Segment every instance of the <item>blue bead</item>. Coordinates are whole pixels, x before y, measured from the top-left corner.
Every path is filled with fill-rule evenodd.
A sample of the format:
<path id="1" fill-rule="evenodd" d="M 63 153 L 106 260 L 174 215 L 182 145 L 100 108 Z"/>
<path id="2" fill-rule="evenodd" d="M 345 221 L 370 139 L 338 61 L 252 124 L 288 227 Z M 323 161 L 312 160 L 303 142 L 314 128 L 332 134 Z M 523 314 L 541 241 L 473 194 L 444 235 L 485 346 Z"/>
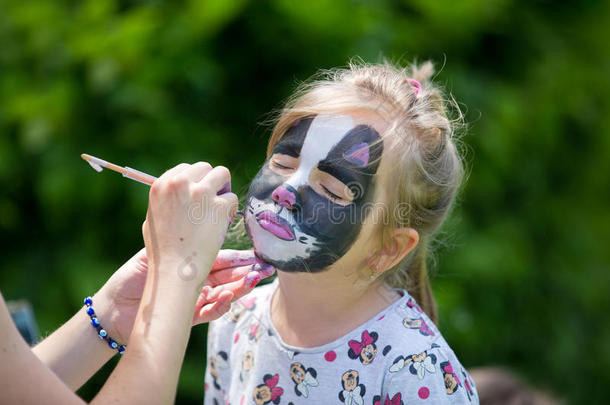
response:
<path id="1" fill-rule="evenodd" d="M 86 311 L 89 316 L 91 316 L 95 315 L 94 309 L 90 306 L 88 307 L 87 307 Z"/>
<path id="2" fill-rule="evenodd" d="M 91 306 L 92 304 L 92 300 L 90 296 L 89 296 L 84 299 L 84 304 L 88 306 Z"/>
<path id="3" fill-rule="evenodd" d="M 108 344 L 111 348 L 116 349 L 118 348 L 118 346 L 117 342 L 112 339 L 109 339 L 108 342 Z"/>
<path id="4" fill-rule="evenodd" d="M 98 327 L 100 324 L 100 323 L 98 318 L 94 316 L 94 317 L 91 318 L 91 323 L 94 327 Z"/>
<path id="5" fill-rule="evenodd" d="M 103 329 L 100 329 L 98 333 L 99 337 L 102 339 L 103 339 L 107 336 L 107 332 Z"/>
<path id="6" fill-rule="evenodd" d="M 125 345 L 121 345 L 122 346 L 119 346 L 118 350 L 119 354 L 123 355 L 126 350 L 126 346 Z"/>

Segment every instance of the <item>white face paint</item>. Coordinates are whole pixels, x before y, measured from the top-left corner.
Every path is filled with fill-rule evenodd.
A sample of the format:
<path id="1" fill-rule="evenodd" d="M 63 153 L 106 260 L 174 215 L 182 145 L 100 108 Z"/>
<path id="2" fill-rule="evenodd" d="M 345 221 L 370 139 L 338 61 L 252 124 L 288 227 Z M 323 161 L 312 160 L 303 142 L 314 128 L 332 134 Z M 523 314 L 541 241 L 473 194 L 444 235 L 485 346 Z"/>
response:
<path id="1" fill-rule="evenodd" d="M 291 128 L 275 147 L 274 153 L 293 156 L 297 166 L 281 173 L 271 169 L 268 160 L 252 183 L 248 193 L 245 218 L 246 227 L 257 254 L 280 269 L 296 271 L 319 271 L 338 259 L 347 249 L 356 237 L 360 224 L 335 223 L 329 216 L 333 211 L 344 215 L 346 211 L 358 209 L 357 202 L 342 206 L 316 191 L 310 182 L 314 169 L 323 170 L 324 164 L 331 171 L 336 170 L 348 176 L 353 176 L 360 185 L 368 184 L 378 165 L 367 175 L 368 166 L 355 164 L 353 159 L 345 159 L 345 153 L 355 146 L 363 145 L 368 163 L 369 145 L 379 139 L 377 132 L 369 126 L 361 125 L 355 128 L 354 120 L 348 115 L 319 115 L 312 119 L 303 120 Z M 377 153 L 380 158 L 382 146 Z"/>
<path id="2" fill-rule="evenodd" d="M 252 197 L 248 202 L 248 207 L 253 209 L 253 215 L 246 215 L 246 223 L 250 231 L 254 249 L 258 254 L 264 257 L 270 262 L 285 262 L 293 260 L 300 260 L 308 258 L 316 246 L 317 239 L 300 232 L 293 215 L 287 209 L 280 209 L 273 201 L 269 202 Z M 272 233 L 262 228 L 258 223 L 256 219 L 257 215 L 267 210 L 273 212 L 290 226 L 295 236 L 294 240 L 282 240 Z"/>
<path id="3" fill-rule="evenodd" d="M 354 126 L 354 122 L 351 117 L 342 115 L 336 116 L 317 116 L 311 123 L 301 150 L 301 161 L 297 171 L 284 182 L 296 189 L 300 186 L 308 184 L 311 172 L 318 164 L 318 163 L 328 155 L 330 151 Z"/>

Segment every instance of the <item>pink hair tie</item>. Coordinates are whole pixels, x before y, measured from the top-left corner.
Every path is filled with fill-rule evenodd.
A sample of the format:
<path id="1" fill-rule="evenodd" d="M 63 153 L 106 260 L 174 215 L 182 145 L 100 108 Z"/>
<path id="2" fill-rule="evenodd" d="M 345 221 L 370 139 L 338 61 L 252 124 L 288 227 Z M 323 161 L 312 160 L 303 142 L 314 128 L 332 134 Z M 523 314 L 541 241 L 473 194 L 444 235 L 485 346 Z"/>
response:
<path id="1" fill-rule="evenodd" d="M 414 79 L 410 78 L 409 78 L 405 80 L 410 84 L 416 95 L 418 95 L 421 90 L 421 86 L 420 82 Z"/>

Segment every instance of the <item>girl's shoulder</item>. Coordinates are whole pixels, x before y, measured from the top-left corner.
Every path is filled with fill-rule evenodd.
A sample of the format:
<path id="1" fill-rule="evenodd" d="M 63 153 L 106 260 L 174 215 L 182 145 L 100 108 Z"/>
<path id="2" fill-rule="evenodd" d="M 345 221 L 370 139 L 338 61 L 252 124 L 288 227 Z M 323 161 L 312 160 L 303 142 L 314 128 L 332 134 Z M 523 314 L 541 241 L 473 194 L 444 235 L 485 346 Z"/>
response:
<path id="1" fill-rule="evenodd" d="M 380 316 L 376 324 L 370 325 L 369 329 L 362 332 L 369 341 L 375 340 L 377 350 L 383 355 L 385 390 L 391 400 L 399 391 L 405 397 L 420 399 L 435 398 L 435 400 L 450 403 L 477 403 L 478 399 L 474 382 L 436 326 L 419 306 L 405 291 L 403 297 Z"/>
<path id="2" fill-rule="evenodd" d="M 401 355 L 421 354 L 428 350 L 432 350 L 438 353 L 446 353 L 446 357 L 455 356 L 438 328 L 417 303 L 406 291 L 401 290 L 402 297 L 378 317 L 377 322 L 368 325 L 376 330 L 380 342 L 384 342 L 386 351 L 395 353 L 399 350 Z"/>

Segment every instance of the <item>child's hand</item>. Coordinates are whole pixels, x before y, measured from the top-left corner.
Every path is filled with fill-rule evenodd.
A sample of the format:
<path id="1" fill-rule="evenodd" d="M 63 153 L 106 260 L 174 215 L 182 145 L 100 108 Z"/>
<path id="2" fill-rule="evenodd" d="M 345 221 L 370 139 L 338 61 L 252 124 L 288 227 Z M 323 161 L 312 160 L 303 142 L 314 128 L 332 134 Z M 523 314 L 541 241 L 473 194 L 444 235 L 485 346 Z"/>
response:
<path id="1" fill-rule="evenodd" d="M 207 281 L 197 301 L 193 321 L 193 325 L 211 321 L 217 319 L 229 310 L 232 302 L 249 293 L 261 280 L 270 276 L 275 272 L 275 267 L 263 262 L 254 255 L 253 251 L 220 250 Z"/>
<path id="2" fill-rule="evenodd" d="M 181 286 L 201 285 L 205 281 L 219 249 L 230 221 L 237 209 L 237 196 L 230 192 L 217 195 L 230 180 L 230 173 L 226 168 L 219 166 L 214 168 L 204 161 L 192 165 L 182 164 L 170 169 L 154 182 L 150 191 L 147 218 L 143 227 L 143 232 L 150 269 L 158 274 L 163 283 L 169 282 Z"/>

